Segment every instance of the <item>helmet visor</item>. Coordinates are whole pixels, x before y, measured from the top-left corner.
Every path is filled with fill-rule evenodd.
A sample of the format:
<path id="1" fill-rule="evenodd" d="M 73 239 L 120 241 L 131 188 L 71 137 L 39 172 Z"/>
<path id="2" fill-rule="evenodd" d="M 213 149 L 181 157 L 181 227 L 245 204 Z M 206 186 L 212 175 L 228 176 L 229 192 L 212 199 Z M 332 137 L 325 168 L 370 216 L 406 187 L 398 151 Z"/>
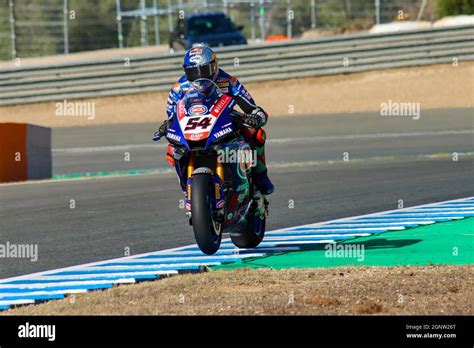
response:
<path id="1" fill-rule="evenodd" d="M 203 65 L 199 65 L 190 67 L 184 67 L 185 77 L 186 75 L 187 80 L 191 82 L 195 80 L 200 78 L 213 79 L 214 76 L 217 70 L 217 66 L 216 62 L 211 62 L 211 63 Z"/>

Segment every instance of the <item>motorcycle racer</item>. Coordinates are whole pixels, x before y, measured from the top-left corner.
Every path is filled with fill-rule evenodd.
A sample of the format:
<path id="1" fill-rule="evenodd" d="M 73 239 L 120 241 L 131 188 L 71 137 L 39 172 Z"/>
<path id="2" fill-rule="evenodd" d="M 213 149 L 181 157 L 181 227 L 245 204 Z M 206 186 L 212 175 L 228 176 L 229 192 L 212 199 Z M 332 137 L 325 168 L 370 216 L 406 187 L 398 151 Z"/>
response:
<path id="1" fill-rule="evenodd" d="M 188 50 L 185 55 L 183 67 L 185 74 L 171 88 L 167 102 L 167 112 L 168 118 L 160 127 L 157 133 L 161 136 L 165 135 L 170 121 L 174 114 L 177 104 L 184 96 L 187 91 L 191 86 L 202 93 L 209 95 L 216 92 L 216 84 L 222 92 L 234 98 L 237 104 L 245 114 L 245 126 L 244 124 L 239 128 L 243 136 L 257 154 L 257 165 L 252 170 L 252 176 L 258 189 L 262 194 L 267 195 L 273 193 L 274 187 L 268 176 L 265 160 L 265 146 L 266 134 L 262 127 L 268 122 L 268 114 L 260 107 L 256 105 L 250 94 L 242 84 L 237 79 L 218 67 L 218 60 L 213 50 L 207 46 L 203 45 L 198 45 Z M 172 157 L 173 147 L 169 144 L 167 154 L 167 158 L 172 164 Z"/>

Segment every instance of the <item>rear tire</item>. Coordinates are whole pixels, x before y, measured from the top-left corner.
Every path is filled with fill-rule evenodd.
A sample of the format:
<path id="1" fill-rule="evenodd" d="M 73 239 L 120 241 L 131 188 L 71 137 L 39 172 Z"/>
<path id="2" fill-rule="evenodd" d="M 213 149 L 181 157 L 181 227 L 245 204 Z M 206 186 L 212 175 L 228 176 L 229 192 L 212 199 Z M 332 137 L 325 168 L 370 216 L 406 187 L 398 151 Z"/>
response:
<path id="1" fill-rule="evenodd" d="M 252 215 L 248 217 L 247 223 L 243 229 L 242 234 L 238 235 L 231 235 L 231 239 L 233 244 L 240 248 L 254 248 L 258 246 L 264 238 L 266 221 L 266 217 L 262 218 Z"/>
<path id="2" fill-rule="evenodd" d="M 222 226 L 219 224 L 214 222 L 212 218 L 212 209 L 210 199 L 210 194 L 212 193 L 211 178 L 209 175 L 205 174 L 194 175 L 192 182 L 191 195 L 191 201 L 192 223 L 196 241 L 201 251 L 206 254 L 211 255 L 218 251 L 221 243 L 222 235 Z"/>

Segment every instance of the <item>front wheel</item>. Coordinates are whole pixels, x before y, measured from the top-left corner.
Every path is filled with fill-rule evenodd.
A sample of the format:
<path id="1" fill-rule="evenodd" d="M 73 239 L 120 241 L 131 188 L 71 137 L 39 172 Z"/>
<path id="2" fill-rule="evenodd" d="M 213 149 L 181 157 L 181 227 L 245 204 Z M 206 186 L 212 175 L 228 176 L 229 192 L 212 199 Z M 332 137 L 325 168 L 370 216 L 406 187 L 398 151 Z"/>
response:
<path id="1" fill-rule="evenodd" d="M 204 253 L 210 255 L 214 254 L 220 247 L 222 236 L 222 226 L 213 219 L 211 199 L 213 193 L 212 188 L 212 180 L 210 176 L 206 174 L 200 174 L 193 177 L 191 191 L 191 202 L 192 222 L 195 238 L 199 248 Z"/>

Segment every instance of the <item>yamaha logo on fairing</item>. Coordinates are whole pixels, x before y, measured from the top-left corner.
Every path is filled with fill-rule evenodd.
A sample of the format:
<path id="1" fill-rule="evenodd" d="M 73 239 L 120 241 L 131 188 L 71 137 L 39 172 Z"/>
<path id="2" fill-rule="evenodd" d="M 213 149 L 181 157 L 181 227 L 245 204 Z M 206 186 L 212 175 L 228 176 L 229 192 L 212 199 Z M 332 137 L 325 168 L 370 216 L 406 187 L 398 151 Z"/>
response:
<path id="1" fill-rule="evenodd" d="M 232 132 L 232 129 L 229 127 L 226 128 L 220 131 L 215 133 L 214 136 L 216 138 L 218 138 L 224 136 L 224 135 L 229 133 Z"/>
<path id="2" fill-rule="evenodd" d="M 179 136 L 168 132 L 166 136 L 168 138 L 179 142 L 181 141 L 181 137 Z"/>
<path id="3" fill-rule="evenodd" d="M 191 115 L 199 115 L 206 114 L 208 111 L 207 107 L 204 105 L 193 105 L 195 106 L 191 106 L 188 110 L 188 113 Z"/>

